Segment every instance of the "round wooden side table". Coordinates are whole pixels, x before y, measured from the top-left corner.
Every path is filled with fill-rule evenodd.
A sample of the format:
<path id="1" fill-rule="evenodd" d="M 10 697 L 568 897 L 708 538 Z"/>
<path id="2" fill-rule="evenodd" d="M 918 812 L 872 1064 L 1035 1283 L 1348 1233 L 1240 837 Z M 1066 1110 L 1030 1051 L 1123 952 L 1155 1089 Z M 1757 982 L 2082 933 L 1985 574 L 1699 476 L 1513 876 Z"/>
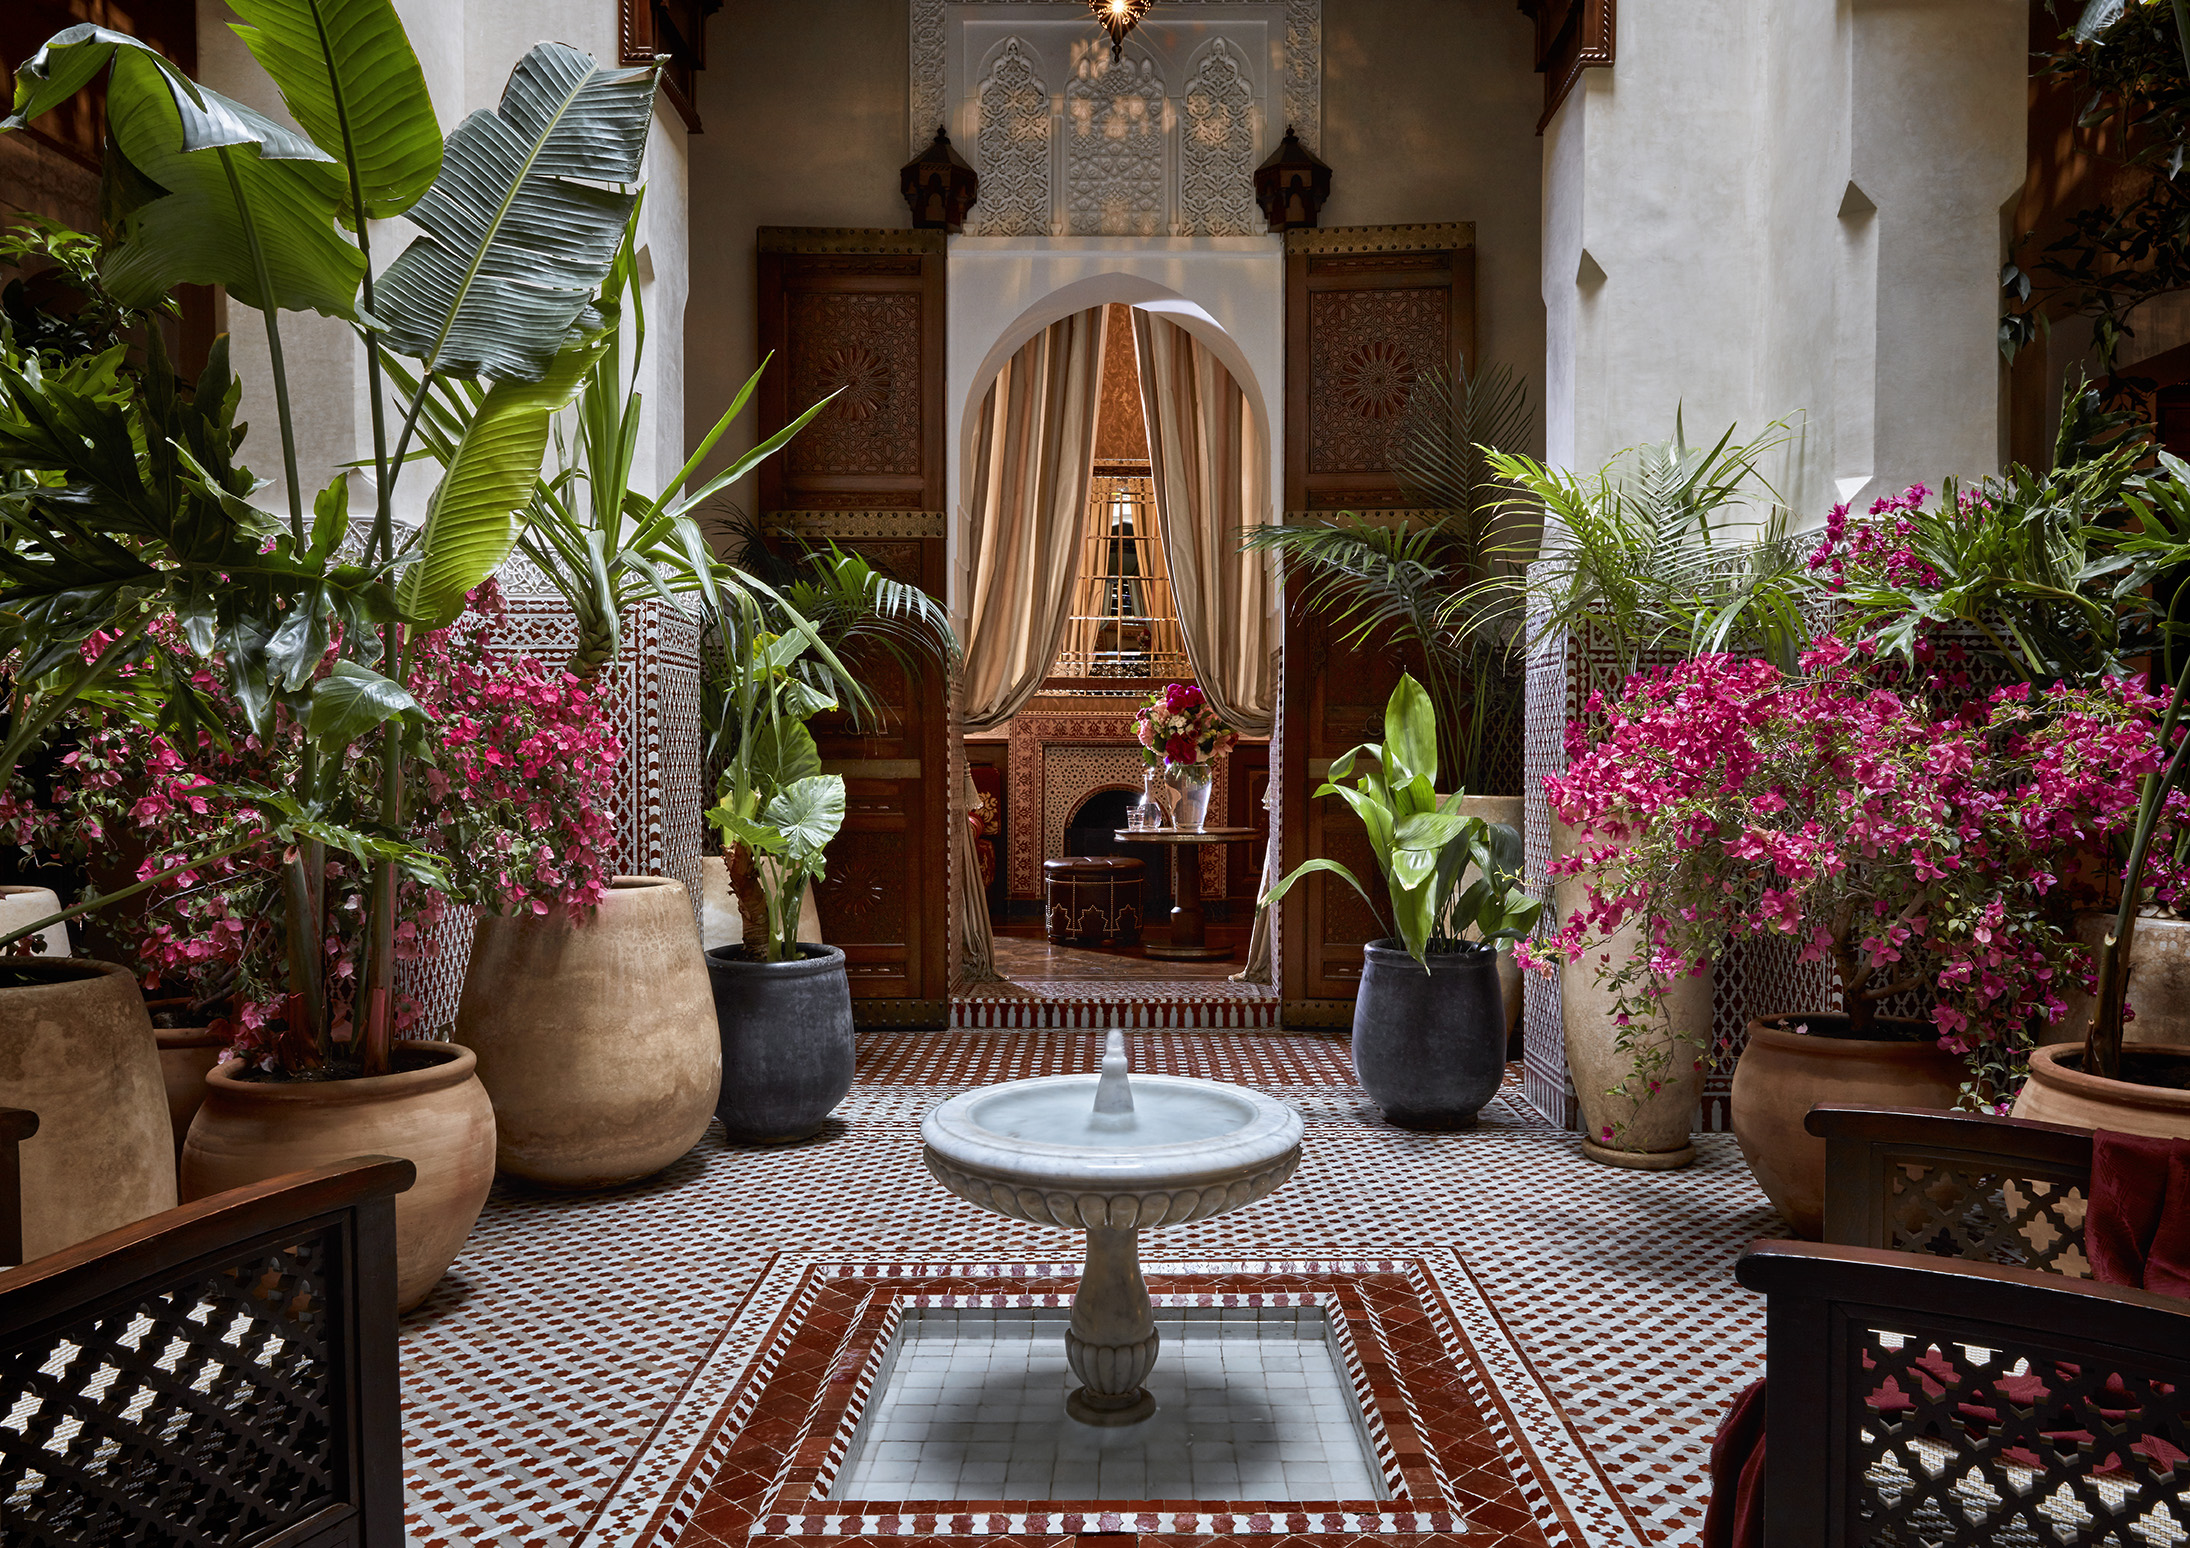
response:
<path id="1" fill-rule="evenodd" d="M 1169 846 L 1171 858 L 1171 887 L 1174 900 L 1167 943 L 1147 943 L 1144 948 L 1147 957 L 1177 960 L 1212 960 L 1232 958 L 1234 951 L 1231 946 L 1209 946 L 1205 938 L 1205 918 L 1202 906 L 1202 868 L 1199 862 L 1198 845 L 1244 843 L 1257 836 L 1252 828 L 1207 828 L 1203 829 L 1113 830 L 1116 840 Z"/>

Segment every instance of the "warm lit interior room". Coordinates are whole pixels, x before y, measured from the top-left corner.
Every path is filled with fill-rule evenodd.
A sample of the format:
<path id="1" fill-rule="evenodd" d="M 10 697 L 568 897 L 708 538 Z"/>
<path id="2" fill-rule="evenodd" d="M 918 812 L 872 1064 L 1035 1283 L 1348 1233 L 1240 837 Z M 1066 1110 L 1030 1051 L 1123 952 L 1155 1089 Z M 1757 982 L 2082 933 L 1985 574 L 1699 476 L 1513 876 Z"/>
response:
<path id="1" fill-rule="evenodd" d="M 0 15 L 0 1008 L 0 1545 L 196 1548 L 900 1548 L 1195 1548 L 2183 1548 L 2190 1533 L 2190 8 L 2149 0 L 7 0 Z"/>

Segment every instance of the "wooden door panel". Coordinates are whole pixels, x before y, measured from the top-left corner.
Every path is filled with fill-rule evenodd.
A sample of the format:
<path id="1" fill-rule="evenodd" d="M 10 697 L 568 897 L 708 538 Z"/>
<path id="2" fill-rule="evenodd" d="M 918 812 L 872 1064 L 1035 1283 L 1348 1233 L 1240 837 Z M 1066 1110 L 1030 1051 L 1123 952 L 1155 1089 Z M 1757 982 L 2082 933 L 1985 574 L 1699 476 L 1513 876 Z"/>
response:
<path id="1" fill-rule="evenodd" d="M 1286 513 L 1290 522 L 1348 510 L 1394 520 L 1406 514 L 1396 471 L 1408 398 L 1424 370 L 1456 371 L 1473 364 L 1475 331 L 1473 226 L 1460 224 L 1294 232 L 1287 237 Z M 1341 640 L 1322 618 L 1294 602 L 1284 618 L 1284 712 L 1276 758 L 1282 805 L 1281 863 L 1288 871 L 1314 855 L 1342 861 L 1382 903 L 1383 885 L 1358 819 L 1337 798 L 1313 798 L 1333 758 L 1355 744 L 1383 740 L 1383 708 L 1403 669 L 1420 672 L 1420 662 L 1386 646 L 1359 651 Z M 1388 933 L 1385 923 L 1340 879 L 1315 875 L 1303 882 L 1280 910 L 1280 955 L 1284 1017 L 1289 1026 L 1348 1022 L 1361 971 L 1363 943 Z"/>
<path id="2" fill-rule="evenodd" d="M 831 391 L 837 397 L 784 451 L 761 466 L 762 524 L 779 543 L 835 546 L 858 553 L 884 574 L 944 598 L 947 577 L 942 502 L 943 243 L 934 232 L 763 228 L 759 234 L 759 341 L 775 357 L 759 391 L 759 433 L 769 435 Z M 826 768 L 847 780 L 847 816 L 815 896 L 825 939 L 845 951 L 857 1018 L 864 1025 L 942 1026 L 947 1016 L 951 888 L 946 678 L 940 666 L 910 678 L 882 651 L 853 652 L 846 662 L 882 709 L 880 724 L 860 728 L 841 712 L 812 723 Z"/>

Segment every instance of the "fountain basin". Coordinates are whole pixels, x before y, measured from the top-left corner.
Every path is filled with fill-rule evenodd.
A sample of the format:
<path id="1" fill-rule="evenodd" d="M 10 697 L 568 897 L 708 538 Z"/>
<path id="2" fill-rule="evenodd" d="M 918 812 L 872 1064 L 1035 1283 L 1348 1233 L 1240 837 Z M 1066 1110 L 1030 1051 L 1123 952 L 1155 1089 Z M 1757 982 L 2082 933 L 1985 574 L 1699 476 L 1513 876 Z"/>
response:
<path id="1" fill-rule="evenodd" d="M 1266 1096 L 1240 1087 L 1176 1077 L 1133 1075 L 1134 1110 L 1121 1123 L 1088 1111 L 1097 1077 L 1069 1075 L 1015 1082 L 965 1093 L 938 1106 L 922 1121 L 927 1166 L 946 1189 L 976 1205 L 1024 1221 L 1073 1229 L 1148 1229 L 1209 1218 L 1245 1206 L 1269 1194 L 1289 1178 L 1298 1162 L 1303 1123 L 1296 1111 Z"/>
<path id="2" fill-rule="evenodd" d="M 1045 1077 L 977 1089 L 944 1102 L 923 1119 L 926 1165 L 947 1190 L 983 1208 L 1026 1222 L 1087 1231 L 1087 1254 L 1066 1337 L 1067 1359 L 1084 1384 L 1066 1398 L 1067 1413 L 1087 1425 L 1112 1426 L 1139 1423 L 1155 1413 L 1155 1400 L 1142 1384 L 1154 1365 L 1160 1341 L 1138 1259 L 1139 1231 L 1214 1217 L 1262 1199 L 1288 1179 L 1298 1163 L 1303 1126 L 1298 1112 L 1258 1092 L 1223 1083 L 1169 1076 L 1130 1076 L 1120 1031 L 1108 1038 L 1101 1073 Z"/>

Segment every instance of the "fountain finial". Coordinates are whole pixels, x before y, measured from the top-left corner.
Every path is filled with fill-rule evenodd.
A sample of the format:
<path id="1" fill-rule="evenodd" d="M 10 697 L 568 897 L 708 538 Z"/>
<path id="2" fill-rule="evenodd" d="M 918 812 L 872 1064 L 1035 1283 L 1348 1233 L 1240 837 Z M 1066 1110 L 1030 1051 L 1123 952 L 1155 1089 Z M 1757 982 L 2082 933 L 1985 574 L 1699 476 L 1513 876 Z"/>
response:
<path id="1" fill-rule="evenodd" d="M 1129 1063 L 1125 1050 L 1122 1030 L 1112 1029 L 1108 1033 L 1092 1110 L 1097 1115 L 1128 1115 L 1134 1113 L 1134 1103 L 1129 1078 Z"/>

